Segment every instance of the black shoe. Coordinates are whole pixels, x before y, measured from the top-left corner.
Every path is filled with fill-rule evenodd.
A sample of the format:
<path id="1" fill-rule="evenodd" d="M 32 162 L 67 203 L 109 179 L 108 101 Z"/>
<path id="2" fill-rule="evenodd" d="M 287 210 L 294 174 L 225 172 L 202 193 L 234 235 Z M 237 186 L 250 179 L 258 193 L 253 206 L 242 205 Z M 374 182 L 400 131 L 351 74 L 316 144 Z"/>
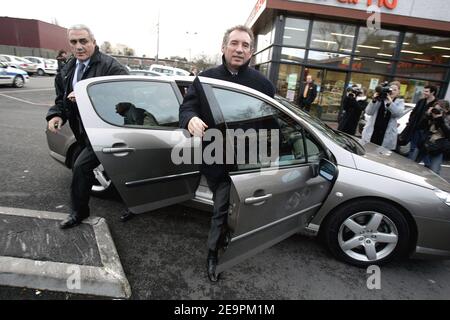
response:
<path id="1" fill-rule="evenodd" d="M 84 218 L 80 218 L 76 216 L 72 215 L 71 214 L 68 218 L 60 223 L 60 229 L 67 229 L 72 228 L 81 224 Z"/>
<path id="2" fill-rule="evenodd" d="M 134 215 L 131 211 L 127 210 L 121 215 L 120 220 L 120 221 L 125 222 L 131 220 L 133 217 L 134 219 L 135 213 Z"/>
<path id="3" fill-rule="evenodd" d="M 207 271 L 208 277 L 211 282 L 218 282 L 219 278 L 217 274 L 216 273 L 217 261 L 218 263 L 217 251 L 209 250 L 208 256 L 207 259 Z"/>

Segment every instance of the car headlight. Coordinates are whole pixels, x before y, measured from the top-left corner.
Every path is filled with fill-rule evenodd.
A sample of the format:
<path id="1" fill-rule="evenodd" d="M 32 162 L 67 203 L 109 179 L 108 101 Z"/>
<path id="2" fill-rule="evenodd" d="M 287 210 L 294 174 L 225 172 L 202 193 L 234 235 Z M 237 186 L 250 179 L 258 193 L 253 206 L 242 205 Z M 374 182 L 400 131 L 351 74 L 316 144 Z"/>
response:
<path id="1" fill-rule="evenodd" d="M 444 191 L 438 189 L 434 191 L 436 192 L 435 193 L 438 198 L 443 201 L 446 205 L 450 206 L 450 194 Z"/>

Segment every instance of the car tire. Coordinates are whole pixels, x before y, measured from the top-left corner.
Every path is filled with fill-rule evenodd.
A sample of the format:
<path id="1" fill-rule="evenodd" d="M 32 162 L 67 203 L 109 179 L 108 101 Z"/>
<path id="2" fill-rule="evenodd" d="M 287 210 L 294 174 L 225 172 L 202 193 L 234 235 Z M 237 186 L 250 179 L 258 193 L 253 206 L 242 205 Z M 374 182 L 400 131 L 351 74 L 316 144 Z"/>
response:
<path id="1" fill-rule="evenodd" d="M 20 88 L 24 87 L 25 81 L 23 77 L 18 75 L 19 76 L 15 76 L 15 78 L 13 80 L 13 87 Z"/>
<path id="2" fill-rule="evenodd" d="M 396 258 L 402 258 L 408 253 L 410 237 L 410 227 L 403 213 L 393 205 L 379 200 L 359 200 L 347 204 L 332 212 L 330 217 L 325 223 L 322 233 L 325 243 L 331 252 L 335 257 L 352 265 L 359 267 L 367 267 L 371 265 L 381 265 L 391 261 Z"/>
<path id="3" fill-rule="evenodd" d="M 40 69 L 39 70 L 38 68 L 37 73 L 39 76 L 44 76 L 46 74 L 44 70 Z"/>
<path id="4" fill-rule="evenodd" d="M 97 168 L 94 169 L 95 182 L 91 189 L 91 195 L 100 198 L 110 198 L 116 196 L 116 191 L 114 186 L 111 180 L 108 176 L 101 163 Z M 70 169 L 71 167 L 72 171 L 76 160 L 83 149 L 77 145 L 72 153 L 70 165 Z"/>

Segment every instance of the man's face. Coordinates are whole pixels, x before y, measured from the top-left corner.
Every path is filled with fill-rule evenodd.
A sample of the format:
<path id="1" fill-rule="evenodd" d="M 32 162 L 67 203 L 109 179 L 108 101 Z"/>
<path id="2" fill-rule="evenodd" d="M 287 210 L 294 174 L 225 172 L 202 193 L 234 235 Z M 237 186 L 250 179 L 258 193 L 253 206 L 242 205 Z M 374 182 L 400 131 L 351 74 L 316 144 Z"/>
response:
<path id="1" fill-rule="evenodd" d="M 312 76 L 308 75 L 306 79 L 307 83 L 312 83 Z"/>
<path id="2" fill-rule="evenodd" d="M 423 94 L 426 99 L 428 99 L 431 95 L 430 89 L 424 89 Z"/>
<path id="3" fill-rule="evenodd" d="M 222 52 L 224 55 L 229 68 L 234 70 L 238 70 L 241 66 L 247 63 L 250 59 L 252 55 L 251 40 L 250 36 L 247 32 L 238 30 L 234 30 L 229 36 L 228 43 L 222 47 Z"/>
<path id="4" fill-rule="evenodd" d="M 95 46 L 96 44 L 95 40 L 91 39 L 88 32 L 85 30 L 69 30 L 69 41 L 72 52 L 77 59 L 81 61 L 85 61 L 89 59 L 93 54 L 95 50 Z"/>

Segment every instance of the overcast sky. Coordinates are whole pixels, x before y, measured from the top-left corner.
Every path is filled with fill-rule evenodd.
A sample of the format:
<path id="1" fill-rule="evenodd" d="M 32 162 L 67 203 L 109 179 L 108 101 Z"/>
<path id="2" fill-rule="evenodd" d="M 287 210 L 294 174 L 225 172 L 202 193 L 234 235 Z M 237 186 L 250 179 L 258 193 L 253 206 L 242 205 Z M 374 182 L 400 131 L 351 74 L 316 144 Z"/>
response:
<path id="1" fill-rule="evenodd" d="M 36 19 L 48 22 L 53 22 L 55 18 L 61 26 L 68 27 L 74 24 L 82 23 L 88 25 L 94 33 L 100 46 L 105 41 L 123 44 L 135 49 L 138 56 L 145 54 L 152 57 L 156 55 L 158 10 L 160 14 L 160 58 L 176 55 L 193 58 L 197 55 L 203 53 L 212 56 L 220 52 L 221 39 L 225 30 L 232 26 L 245 23 L 257 0 L 126 0 L 122 1 L 112 0 L 89 0 L 66 1 L 44 0 L 23 0 L 18 3 L 8 1 L 2 5 L 0 16 Z"/>

